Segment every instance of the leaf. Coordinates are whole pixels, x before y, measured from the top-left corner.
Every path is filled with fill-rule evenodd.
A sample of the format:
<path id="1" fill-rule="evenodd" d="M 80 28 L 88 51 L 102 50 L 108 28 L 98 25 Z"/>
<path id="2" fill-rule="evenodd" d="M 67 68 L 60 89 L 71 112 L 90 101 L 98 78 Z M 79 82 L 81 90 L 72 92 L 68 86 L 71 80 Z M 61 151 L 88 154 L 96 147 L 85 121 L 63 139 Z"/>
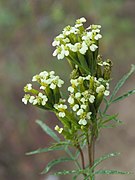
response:
<path id="1" fill-rule="evenodd" d="M 45 133 L 46 131 L 46 135 L 47 134 L 51 137 L 58 142 L 60 141 L 59 137 L 55 134 L 55 132 L 51 129 L 44 123 L 40 120 L 36 120 L 36 123 L 42 128 Z"/>
<path id="2" fill-rule="evenodd" d="M 131 68 L 129 72 L 122 77 L 116 85 L 114 89 L 110 98 L 109 103 L 111 103 L 114 97 L 122 86 L 123 86 L 126 81 L 132 74 L 135 70 L 135 65 L 131 65 Z"/>
<path id="3" fill-rule="evenodd" d="M 126 172 L 122 171 L 114 170 L 97 170 L 99 171 L 95 171 L 94 174 L 108 174 L 108 175 L 112 174 L 116 174 L 127 175 L 132 174 L 134 173 L 128 172 L 124 171 Z"/>
<path id="4" fill-rule="evenodd" d="M 64 171 L 60 171 L 53 174 L 56 175 L 66 175 L 71 174 L 80 173 L 80 174 L 84 172 L 84 170 L 72 170 L 70 171 L 66 170 L 62 170 Z"/>
<path id="5" fill-rule="evenodd" d="M 64 162 L 71 161 L 74 159 L 66 157 L 62 157 L 62 158 L 57 159 L 50 162 L 48 164 L 45 169 L 40 173 L 42 174 L 46 174 L 48 171 L 49 173 L 49 171 L 54 165 Z"/>
<path id="6" fill-rule="evenodd" d="M 133 94 L 135 94 L 135 89 L 131 90 L 121 96 L 118 97 L 111 102 L 114 103 L 115 103 L 124 99 L 128 97 Z"/>
<path id="7" fill-rule="evenodd" d="M 116 115 L 109 116 L 107 120 L 102 121 L 102 124 L 105 124 L 116 118 L 118 115 L 119 114 L 114 114 Z"/>
<path id="8" fill-rule="evenodd" d="M 40 148 L 31 152 L 26 153 L 26 155 L 30 155 L 42 153 L 51 151 L 60 150 L 64 150 L 64 147 L 57 147 L 56 145 L 56 147 L 42 148 Z"/>
<path id="9" fill-rule="evenodd" d="M 120 153 L 116 152 L 114 153 L 112 153 L 104 155 L 94 161 L 94 165 L 91 167 L 91 171 L 92 170 L 97 166 L 103 161 L 108 159 L 112 157 L 115 157 L 120 155 Z"/>

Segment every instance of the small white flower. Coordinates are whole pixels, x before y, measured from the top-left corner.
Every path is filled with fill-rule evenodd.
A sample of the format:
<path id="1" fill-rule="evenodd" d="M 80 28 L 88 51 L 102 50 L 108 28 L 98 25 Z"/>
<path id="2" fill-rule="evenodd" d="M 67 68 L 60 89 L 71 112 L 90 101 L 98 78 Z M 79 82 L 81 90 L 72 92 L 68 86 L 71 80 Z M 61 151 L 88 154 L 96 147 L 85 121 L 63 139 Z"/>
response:
<path id="1" fill-rule="evenodd" d="M 84 103 L 83 105 L 82 103 L 81 108 L 85 110 L 87 107 Z"/>
<path id="2" fill-rule="evenodd" d="M 81 97 L 81 93 L 79 92 L 78 91 L 75 95 L 76 100 L 77 99 Z"/>
<path id="3" fill-rule="evenodd" d="M 89 101 L 90 103 L 94 103 L 95 97 L 94 95 L 90 95 Z"/>
<path id="4" fill-rule="evenodd" d="M 62 85 L 64 84 L 64 81 L 60 79 L 58 79 L 57 84 L 57 85 L 59 88 L 63 86 Z"/>
<path id="5" fill-rule="evenodd" d="M 63 128 L 60 128 L 57 124 L 54 129 L 57 131 L 59 131 L 57 132 L 61 134 L 63 130 Z"/>
<path id="6" fill-rule="evenodd" d="M 86 125 L 87 123 L 88 122 L 84 119 L 80 119 L 78 123 L 81 125 Z"/>
<path id="7" fill-rule="evenodd" d="M 79 83 L 78 83 L 77 79 L 71 79 L 70 81 L 72 85 L 77 87 Z"/>
<path id="8" fill-rule="evenodd" d="M 70 96 L 68 99 L 69 104 L 74 104 L 74 98 Z"/>
<path id="9" fill-rule="evenodd" d="M 29 100 L 30 103 L 33 103 L 35 98 L 34 96 L 31 96 Z"/>
<path id="10" fill-rule="evenodd" d="M 58 116 L 59 114 L 59 117 L 63 117 L 61 118 L 65 117 L 66 113 L 65 115 L 65 112 L 59 112 Z"/>
<path id="11" fill-rule="evenodd" d="M 82 97 L 80 101 L 84 104 L 86 100 L 84 97 L 83 98 Z"/>
<path id="12" fill-rule="evenodd" d="M 72 107 L 73 111 L 77 111 L 79 109 L 79 105 L 77 104 L 76 104 Z"/>
<path id="13" fill-rule="evenodd" d="M 94 38 L 96 40 L 98 40 L 102 38 L 102 35 L 101 34 L 97 34 Z"/>
<path id="14" fill-rule="evenodd" d="M 62 44 L 62 45 L 57 47 L 57 49 L 53 52 L 53 56 L 57 56 L 58 59 L 63 59 L 64 57 L 69 55 L 69 51 L 68 51 L 67 47 Z"/>
<path id="15" fill-rule="evenodd" d="M 79 116 L 83 114 L 84 110 L 83 109 L 79 109 L 77 112 L 78 117 Z"/>
<path id="16" fill-rule="evenodd" d="M 106 83 L 106 89 L 109 89 L 109 83 Z"/>
<path id="17" fill-rule="evenodd" d="M 56 88 L 56 84 L 52 83 L 50 86 L 51 89 L 55 89 Z"/>
<path id="18" fill-rule="evenodd" d="M 33 105 L 35 105 L 39 102 L 38 101 L 36 98 L 33 102 Z"/>
<path id="19" fill-rule="evenodd" d="M 45 90 L 47 88 L 45 86 L 41 86 L 40 89 Z"/>
<path id="20" fill-rule="evenodd" d="M 109 66 L 109 63 L 105 62 L 103 62 L 104 67 L 105 66 Z"/>
<path id="21" fill-rule="evenodd" d="M 24 98 L 22 98 L 22 102 L 26 105 L 28 102 L 28 100 Z"/>
<path id="22" fill-rule="evenodd" d="M 36 76 L 33 76 L 32 80 L 33 82 L 37 81 L 38 77 L 38 75 L 34 75 Z"/>
<path id="23" fill-rule="evenodd" d="M 104 94 L 105 96 L 109 96 L 110 92 L 107 90 L 105 90 Z"/>
<path id="24" fill-rule="evenodd" d="M 30 84 L 27 84 L 27 88 L 28 90 L 32 90 L 32 84 L 28 83 Z"/>
<path id="25" fill-rule="evenodd" d="M 48 100 L 47 96 L 45 94 L 42 98 L 42 105 L 44 106 Z"/>
<path id="26" fill-rule="evenodd" d="M 90 47 L 90 49 L 93 53 L 98 47 L 98 46 L 94 44 L 93 43 Z"/>
<path id="27" fill-rule="evenodd" d="M 100 85 L 100 86 L 96 88 L 96 91 L 97 93 L 102 92 L 106 89 L 105 88 L 103 85 Z"/>
<path id="28" fill-rule="evenodd" d="M 74 89 L 71 85 L 69 88 L 68 86 L 68 91 L 72 93 L 74 92 Z"/>
<path id="29" fill-rule="evenodd" d="M 79 50 L 80 53 L 84 55 L 88 49 L 88 48 L 87 44 L 83 41 L 82 46 Z"/>
<path id="30" fill-rule="evenodd" d="M 91 116 L 92 112 L 88 112 L 86 116 L 86 118 L 90 120 L 91 118 Z"/>

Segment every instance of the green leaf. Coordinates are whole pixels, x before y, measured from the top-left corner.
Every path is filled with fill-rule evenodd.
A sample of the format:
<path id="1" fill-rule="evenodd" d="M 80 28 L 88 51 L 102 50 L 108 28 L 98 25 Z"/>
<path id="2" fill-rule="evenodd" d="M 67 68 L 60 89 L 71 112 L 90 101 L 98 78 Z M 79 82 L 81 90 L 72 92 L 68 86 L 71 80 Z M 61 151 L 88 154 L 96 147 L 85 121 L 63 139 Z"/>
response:
<path id="1" fill-rule="evenodd" d="M 51 129 L 44 123 L 40 120 L 36 120 L 36 123 L 42 128 L 45 133 L 46 131 L 46 135 L 47 134 L 51 137 L 56 141 L 58 142 L 61 140 L 59 138 L 52 129 Z"/>
<path id="2" fill-rule="evenodd" d="M 64 150 L 64 147 L 50 147 L 48 148 L 40 148 L 31 152 L 26 153 L 26 155 L 30 155 L 42 153 L 51 151 L 60 150 Z"/>
<path id="3" fill-rule="evenodd" d="M 72 170 L 70 171 L 66 170 L 62 170 L 64 171 L 60 171 L 53 174 L 56 175 L 65 175 L 79 173 L 83 173 L 83 170 Z"/>
<path id="4" fill-rule="evenodd" d="M 94 161 L 94 165 L 91 167 L 91 171 L 92 170 L 97 166 L 103 161 L 108 159 L 112 157 L 115 157 L 120 155 L 120 153 L 116 152 L 114 153 L 112 153 L 104 155 Z"/>
<path id="5" fill-rule="evenodd" d="M 109 116 L 108 119 L 107 119 L 103 121 L 102 120 L 102 124 L 105 124 L 111 121 L 117 117 L 119 115 L 117 114 L 111 116 Z"/>
<path id="6" fill-rule="evenodd" d="M 122 171 L 114 170 L 97 170 L 99 171 L 95 171 L 94 174 L 108 174 L 108 175 L 112 174 L 116 174 L 127 175 L 132 174 L 134 173 L 128 172 L 124 171 L 126 172 Z"/>
<path id="7" fill-rule="evenodd" d="M 111 103 L 114 97 L 122 86 L 123 86 L 126 81 L 132 74 L 135 70 L 135 65 L 132 65 L 130 71 L 122 77 L 116 85 L 114 89 L 110 98 L 109 103 Z"/>
<path id="8" fill-rule="evenodd" d="M 46 174 L 48 171 L 49 173 L 49 171 L 54 165 L 64 162 L 71 161 L 74 159 L 66 157 L 62 157 L 62 158 L 57 159 L 50 162 L 48 164 L 45 169 L 40 173 L 42 174 Z"/>
<path id="9" fill-rule="evenodd" d="M 115 103 L 124 99 L 128 97 L 133 94 L 135 94 L 135 89 L 131 90 L 121 96 L 118 97 L 111 102 L 114 103 Z"/>

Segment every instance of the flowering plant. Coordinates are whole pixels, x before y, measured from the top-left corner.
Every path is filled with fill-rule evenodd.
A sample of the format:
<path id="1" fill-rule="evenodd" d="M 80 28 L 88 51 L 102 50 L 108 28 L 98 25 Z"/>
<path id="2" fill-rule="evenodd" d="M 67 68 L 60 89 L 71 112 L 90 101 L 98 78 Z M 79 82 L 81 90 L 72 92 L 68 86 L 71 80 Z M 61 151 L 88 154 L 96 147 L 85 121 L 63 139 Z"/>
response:
<path id="1" fill-rule="evenodd" d="M 35 89 L 31 83 L 27 84 L 24 88 L 25 94 L 22 100 L 25 104 L 29 103 L 42 109 L 51 111 L 56 114 L 61 123 L 61 126 L 56 125 L 54 129 L 64 137 L 64 141 L 60 140 L 56 133 L 43 122 L 39 120 L 37 122 L 45 132 L 51 136 L 56 142 L 50 147 L 36 150 L 26 154 L 33 154 L 57 150 L 65 150 L 68 156 L 57 159 L 50 162 L 43 171 L 42 174 L 46 173 L 55 165 L 62 162 L 73 161 L 78 169 L 72 170 L 65 170 L 55 173 L 55 175 L 60 175 L 73 174 L 73 179 L 77 179 L 78 176 L 82 175 L 85 180 L 89 179 L 94 180 L 96 174 L 131 174 L 128 172 L 113 170 L 96 170 L 96 167 L 103 161 L 109 158 L 114 157 L 119 155 L 119 153 L 111 153 L 103 156 L 95 160 L 95 143 L 100 133 L 100 129 L 112 127 L 122 124 L 118 118 L 118 114 L 110 115 L 106 112 L 111 104 L 122 100 L 130 95 L 135 93 L 135 89 L 132 90 L 118 97 L 115 96 L 119 90 L 130 76 L 135 70 L 135 66 L 132 64 L 131 70 L 118 82 L 113 91 L 109 99 L 105 97 L 110 95 L 109 86 L 111 78 L 112 61 L 108 59 L 104 61 L 99 53 L 99 40 L 103 37 L 100 33 L 101 27 L 100 25 L 91 25 L 85 29 L 83 24 L 87 21 L 83 17 L 75 21 L 74 27 L 67 26 L 63 29 L 62 33 L 55 38 L 52 44 L 56 48 L 53 53 L 53 56 L 57 56 L 59 60 L 66 58 L 70 65 L 71 65 L 72 71 L 70 75 L 70 81 L 71 85 L 68 87 L 69 95 L 67 100 L 62 94 L 60 89 L 64 83 L 64 81 L 52 71 L 48 72 L 44 71 L 36 75 L 31 80 L 38 83 L 39 89 Z M 84 157 L 84 148 L 87 147 L 88 153 L 88 163 Z M 105 108 L 100 106 L 102 102 L 105 104 Z M 75 151 L 71 151 L 70 147 L 73 147 Z M 81 163 L 78 159 L 80 155 Z"/>

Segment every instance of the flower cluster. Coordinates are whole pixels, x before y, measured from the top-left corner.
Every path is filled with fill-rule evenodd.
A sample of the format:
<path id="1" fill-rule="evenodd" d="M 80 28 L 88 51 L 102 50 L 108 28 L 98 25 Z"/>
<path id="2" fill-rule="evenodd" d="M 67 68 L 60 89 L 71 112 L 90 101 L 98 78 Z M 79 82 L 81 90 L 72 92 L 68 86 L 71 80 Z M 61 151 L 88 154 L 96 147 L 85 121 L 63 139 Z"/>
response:
<path id="1" fill-rule="evenodd" d="M 23 98 L 22 97 L 22 102 L 25 104 L 29 103 L 28 102 L 34 105 L 41 106 L 48 108 L 52 108 L 55 103 L 59 102 L 60 96 L 61 96 L 60 93 L 59 89 L 64 83 L 65 82 L 58 77 L 60 76 L 55 76 L 55 72 L 54 71 L 46 72 L 48 71 L 43 71 L 37 75 L 33 76 L 32 81 L 34 82 L 38 82 L 39 86 L 40 84 L 39 90 L 34 89 L 31 83 L 27 84 L 24 88 L 24 91 L 32 94 L 25 94 Z"/>
<path id="2" fill-rule="evenodd" d="M 98 48 L 98 42 L 101 37 L 102 39 L 102 35 L 100 34 L 100 30 L 101 26 L 99 25 L 92 25 L 85 29 L 83 25 L 86 21 L 87 20 L 83 17 L 77 20 L 76 20 L 75 24 L 73 27 L 69 25 L 64 28 L 61 34 L 57 36 L 54 40 L 52 44 L 52 46 L 56 46 L 56 48 L 54 52 L 53 51 L 53 56 L 57 56 L 58 59 L 62 59 L 65 57 L 66 57 L 72 61 L 74 61 L 74 58 L 78 58 L 78 62 L 79 60 L 79 55 L 86 55 L 91 52 L 95 52 Z"/>
<path id="3" fill-rule="evenodd" d="M 88 121 L 90 124 L 91 117 L 93 113 L 97 110 L 97 102 L 101 101 L 104 95 L 107 96 L 109 95 L 109 83 L 102 78 L 96 79 L 98 78 L 89 75 L 84 77 L 80 76 L 79 77 L 75 79 L 71 79 L 71 86 L 68 87 L 68 90 L 70 93 L 68 100 L 68 104 L 69 103 L 72 110 L 75 113 L 79 120 L 78 122 L 80 125 L 84 125 L 88 124 Z"/>

